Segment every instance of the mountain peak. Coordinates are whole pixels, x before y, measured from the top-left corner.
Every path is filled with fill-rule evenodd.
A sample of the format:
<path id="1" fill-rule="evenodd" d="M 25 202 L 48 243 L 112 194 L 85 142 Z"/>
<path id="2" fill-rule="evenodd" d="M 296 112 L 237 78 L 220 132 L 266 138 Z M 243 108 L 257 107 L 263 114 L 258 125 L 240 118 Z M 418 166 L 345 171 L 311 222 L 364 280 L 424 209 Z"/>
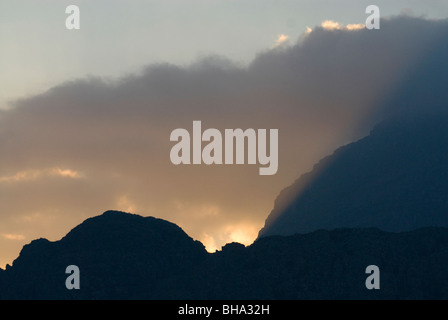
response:
<path id="1" fill-rule="evenodd" d="M 130 247 L 141 242 L 141 246 L 146 246 L 148 242 L 153 244 L 159 242 L 181 244 L 185 241 L 191 243 L 199 244 L 199 242 L 193 240 L 177 225 L 162 219 L 151 217 L 145 217 L 135 214 L 128 213 L 120 211 L 109 210 L 100 215 L 87 219 L 68 233 L 60 242 L 68 242 L 75 241 L 79 244 L 95 245 L 107 243 L 112 246 L 118 243 L 129 242 Z"/>
<path id="2" fill-rule="evenodd" d="M 269 235 L 288 235 L 296 233 L 305 233 L 320 229 L 376 227 L 391 232 L 407 231 L 428 226 L 448 226 L 448 203 L 445 198 L 448 191 L 448 133 L 448 116 L 426 116 L 414 117 L 410 116 L 384 122 L 375 127 L 369 136 L 340 148 L 317 164 L 312 171 L 302 176 L 292 185 L 281 192 L 270 215 L 267 219 L 264 228 L 259 232 L 259 237 Z"/>
<path id="3" fill-rule="evenodd" d="M 196 261 L 204 260 L 208 254 L 203 244 L 192 239 L 178 226 L 165 220 L 152 217 L 144 217 L 139 215 L 109 210 L 100 215 L 89 218 L 74 228 L 64 237 L 58 241 L 50 241 L 46 239 L 37 239 L 24 246 L 19 256 L 13 263 L 12 267 L 5 271 L 12 282 L 22 283 L 21 292 L 27 292 L 26 296 L 32 297 L 44 294 L 33 284 L 36 274 L 48 283 L 43 286 L 61 298 L 70 296 L 70 292 L 63 286 L 65 268 L 70 265 L 77 265 L 85 276 L 84 286 L 91 286 L 92 290 L 86 290 L 94 296 L 82 296 L 86 298 L 94 298 L 98 292 L 93 288 L 103 286 L 94 275 L 101 271 L 104 277 L 112 279 L 117 287 L 129 285 L 127 281 L 133 282 L 137 293 L 147 290 L 147 283 L 139 283 L 139 277 L 143 277 L 149 281 L 156 281 L 157 277 L 171 277 L 176 278 L 178 274 L 182 274 Z"/>

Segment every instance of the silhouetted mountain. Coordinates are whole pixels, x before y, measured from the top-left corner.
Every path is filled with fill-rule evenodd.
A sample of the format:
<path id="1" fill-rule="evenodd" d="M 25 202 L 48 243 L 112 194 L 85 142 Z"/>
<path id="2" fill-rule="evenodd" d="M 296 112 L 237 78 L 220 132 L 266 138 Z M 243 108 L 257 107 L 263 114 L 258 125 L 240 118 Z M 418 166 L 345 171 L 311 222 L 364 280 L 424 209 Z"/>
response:
<path id="1" fill-rule="evenodd" d="M 390 233 L 374 229 L 341 229 L 330 231 L 318 231 L 303 235 L 263 237 L 249 247 L 236 243 L 226 244 L 222 250 L 212 254 L 205 251 L 201 243 L 193 240 L 174 224 L 158 219 L 117 212 L 108 212 L 87 220 L 75 228 L 61 240 L 53 242 L 43 239 L 36 240 L 25 246 L 11 267 L 0 273 L 0 299 L 399 299 L 448 299 L 448 274 L 444 265 L 448 258 L 448 228 L 426 228 L 410 232 Z M 372 263 L 380 268 L 380 290 L 368 290 L 365 286 L 366 277 L 365 268 Z M 80 289 L 67 290 L 65 286 L 65 268 L 73 264 L 80 268 Z"/>
<path id="2" fill-rule="evenodd" d="M 190 279 L 180 279 L 206 257 L 207 252 L 201 243 L 192 239 L 178 226 L 169 222 L 151 217 L 145 217 L 113 211 L 107 211 L 103 215 L 88 219 L 72 230 L 59 241 L 51 242 L 45 239 L 38 239 L 23 247 L 19 257 L 13 262 L 13 266 L 5 271 L 7 280 L 1 289 L 0 297 L 17 298 L 40 298 L 59 299 L 82 298 L 86 299 L 105 298 L 164 298 L 165 286 L 171 287 L 173 283 L 188 283 Z M 67 290 L 65 286 L 65 268 L 69 265 L 77 265 L 82 272 L 83 290 L 77 292 Z M 178 294 L 183 295 L 182 290 L 188 289 L 178 287 Z M 169 291 L 170 296 L 176 296 L 176 291 Z"/>
<path id="3" fill-rule="evenodd" d="M 447 115 L 435 117 L 426 115 L 404 117 L 399 120 L 390 120 L 379 125 L 365 138 L 340 148 L 332 155 L 319 162 L 312 171 L 302 176 L 292 185 L 281 192 L 277 199 L 273 210 L 267 219 L 264 228 L 260 231 L 259 236 L 276 235 L 290 235 L 296 233 L 306 233 L 321 229 L 376 227 L 386 231 L 407 231 L 428 226 L 448 226 L 448 119 Z"/>

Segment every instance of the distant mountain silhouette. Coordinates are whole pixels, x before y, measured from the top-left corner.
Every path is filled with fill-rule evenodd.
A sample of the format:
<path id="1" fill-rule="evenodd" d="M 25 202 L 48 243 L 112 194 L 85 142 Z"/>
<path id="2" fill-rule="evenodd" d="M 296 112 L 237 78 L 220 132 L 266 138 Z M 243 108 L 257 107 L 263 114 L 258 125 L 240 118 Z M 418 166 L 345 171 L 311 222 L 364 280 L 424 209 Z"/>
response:
<path id="1" fill-rule="evenodd" d="M 72 230 L 60 241 L 52 242 L 45 239 L 38 239 L 23 247 L 19 257 L 13 262 L 13 266 L 4 272 L 7 279 L 6 283 L 0 283 L 0 297 L 17 298 L 29 298 L 68 299 L 77 297 L 86 299 L 105 298 L 164 298 L 165 287 L 177 282 L 187 284 L 189 280 L 181 277 L 189 274 L 189 270 L 206 257 L 207 252 L 201 243 L 192 239 L 178 226 L 169 222 L 151 217 L 146 217 L 114 211 L 107 211 L 103 215 L 88 219 Z M 71 264 L 79 266 L 83 276 L 82 285 L 85 290 L 78 293 L 65 289 L 65 268 Z M 171 291 L 169 296 L 176 296 L 176 291 Z"/>
<path id="2" fill-rule="evenodd" d="M 200 242 L 194 240 L 175 224 L 160 219 L 113 211 L 88 219 L 72 230 L 61 240 L 52 242 L 45 239 L 38 239 L 23 247 L 18 258 L 4 270 L 0 270 L 0 299 L 362 299 L 448 299 L 448 273 L 446 267 L 448 254 L 448 116 L 420 116 L 385 122 L 376 127 L 369 136 L 341 148 L 332 155 L 319 162 L 312 171 L 281 192 L 257 240 L 248 247 L 238 243 L 231 243 L 214 253 L 208 253 Z M 367 275 L 365 271 L 368 265 L 377 265 L 380 269 L 380 290 L 368 290 L 365 285 Z M 67 290 L 65 268 L 70 265 L 79 266 L 81 289 Z"/>
<path id="3" fill-rule="evenodd" d="M 201 243 L 193 240 L 176 225 L 159 219 L 112 211 L 87 220 L 75 228 L 59 241 L 51 242 L 45 239 L 38 239 L 25 246 L 12 266 L 0 272 L 0 299 L 448 299 L 448 275 L 445 264 L 448 258 L 448 228 L 426 228 L 410 232 L 390 233 L 371 228 L 365 229 L 341 229 L 330 231 L 322 230 L 303 235 L 263 237 L 249 247 L 236 243 L 228 244 L 214 254 L 207 253 Z M 381 290 L 367 290 L 365 286 L 365 268 L 372 263 L 380 268 Z M 80 289 L 67 290 L 65 286 L 65 267 L 74 264 L 80 268 Z"/>
<path id="4" fill-rule="evenodd" d="M 332 155 L 319 162 L 312 171 L 302 176 L 292 185 L 281 192 L 277 199 L 274 207 L 259 235 L 261 237 L 269 235 L 290 235 L 296 233 L 306 233 L 322 229 L 375 227 L 387 231 L 408 231 L 427 226 L 448 226 L 448 119 L 446 115 L 433 116 L 421 115 L 403 117 L 399 120 L 390 120 L 379 125 L 365 138 L 340 148 Z"/>

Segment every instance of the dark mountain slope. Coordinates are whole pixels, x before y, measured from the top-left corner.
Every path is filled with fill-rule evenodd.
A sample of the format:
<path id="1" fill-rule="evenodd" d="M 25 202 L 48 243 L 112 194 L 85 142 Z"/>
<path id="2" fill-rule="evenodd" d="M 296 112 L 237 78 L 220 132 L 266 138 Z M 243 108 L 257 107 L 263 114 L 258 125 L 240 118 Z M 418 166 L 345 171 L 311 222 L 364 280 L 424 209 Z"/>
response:
<path id="1" fill-rule="evenodd" d="M 296 233 L 305 233 L 320 229 L 376 227 L 386 231 L 407 231 L 428 226 L 448 226 L 448 116 L 420 116 L 388 121 L 379 125 L 365 138 L 338 149 L 335 153 L 319 162 L 311 172 L 301 177 L 291 186 L 283 190 L 277 199 L 273 210 L 267 219 L 265 226 L 260 232 L 259 236 L 276 235 L 290 235 Z"/>

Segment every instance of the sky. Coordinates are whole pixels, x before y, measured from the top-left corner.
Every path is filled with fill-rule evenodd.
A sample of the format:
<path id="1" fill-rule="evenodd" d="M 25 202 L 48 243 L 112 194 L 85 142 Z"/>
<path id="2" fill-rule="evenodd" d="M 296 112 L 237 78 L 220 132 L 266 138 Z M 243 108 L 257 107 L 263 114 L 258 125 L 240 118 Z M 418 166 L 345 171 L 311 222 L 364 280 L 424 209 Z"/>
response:
<path id="1" fill-rule="evenodd" d="M 41 237 L 56 241 L 88 217 L 113 209 L 162 218 L 175 223 L 213 252 L 229 241 L 252 244 L 273 206 L 277 195 L 321 158 L 342 145 L 366 135 L 383 113 L 384 102 L 438 46 L 446 42 L 448 10 L 447 1 L 375 1 L 381 12 L 381 30 L 367 30 L 363 26 L 367 17 L 365 10 L 371 1 L 232 1 L 204 0 L 108 1 L 0 0 L 0 151 L 0 268 L 14 260 L 24 244 Z M 279 129 L 279 170 L 274 176 L 259 176 L 258 165 L 173 165 L 170 160 L 170 133 L 177 128 L 185 128 L 191 132 L 193 120 L 201 120 L 203 128 L 232 129 L 236 128 Z M 65 7 L 78 4 L 81 14 L 81 30 L 67 30 Z"/>

